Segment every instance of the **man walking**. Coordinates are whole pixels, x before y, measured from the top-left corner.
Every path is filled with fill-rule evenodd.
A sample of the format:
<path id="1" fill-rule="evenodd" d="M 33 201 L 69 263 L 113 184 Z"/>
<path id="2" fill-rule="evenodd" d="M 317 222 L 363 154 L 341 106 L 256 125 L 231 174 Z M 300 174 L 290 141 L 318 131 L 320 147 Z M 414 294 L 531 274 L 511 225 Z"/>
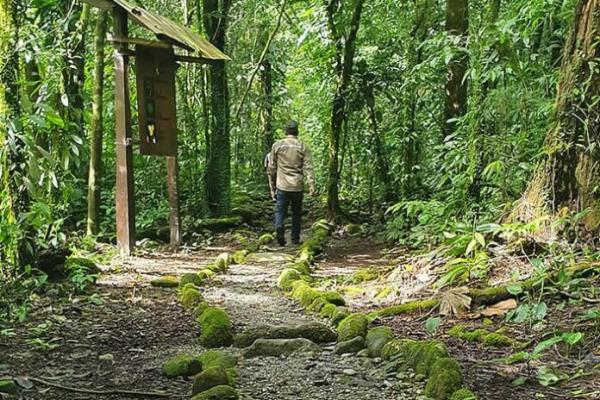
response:
<path id="1" fill-rule="evenodd" d="M 303 179 L 306 174 L 311 196 L 315 194 L 315 181 L 311 155 L 308 147 L 297 138 L 299 131 L 297 122 L 292 120 L 285 125 L 286 137 L 274 143 L 269 158 L 268 172 L 272 187 L 276 188 L 276 193 L 270 193 L 276 202 L 275 219 L 277 241 L 281 246 L 285 246 L 285 227 L 284 222 L 288 208 L 291 204 L 292 214 L 292 226 L 291 235 L 292 243 L 299 244 L 301 227 L 303 192 Z"/>

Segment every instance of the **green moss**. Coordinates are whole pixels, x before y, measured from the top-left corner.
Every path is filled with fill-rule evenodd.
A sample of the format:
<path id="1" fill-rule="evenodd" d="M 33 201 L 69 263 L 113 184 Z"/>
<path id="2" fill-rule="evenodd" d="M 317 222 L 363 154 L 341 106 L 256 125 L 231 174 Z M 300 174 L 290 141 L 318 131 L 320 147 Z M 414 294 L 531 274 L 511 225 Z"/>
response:
<path id="1" fill-rule="evenodd" d="M 289 268 L 285 268 L 281 273 L 278 279 L 277 286 L 281 289 L 285 291 L 290 291 L 292 288 L 292 283 L 297 280 L 301 279 L 301 274 L 297 270 Z"/>
<path id="2" fill-rule="evenodd" d="M 320 311 L 320 316 L 328 318 L 332 318 L 338 307 L 330 303 L 327 303 L 322 307 Z"/>
<path id="3" fill-rule="evenodd" d="M 340 306 L 336 306 L 335 312 L 333 314 L 330 321 L 334 326 L 338 326 L 344 319 L 350 315 L 350 314 L 347 308 L 345 307 Z"/>
<path id="4" fill-rule="evenodd" d="M 394 338 L 392 330 L 388 327 L 380 326 L 381 327 L 376 327 L 369 330 L 366 336 L 365 343 L 371 357 L 380 357 L 383 347 L 390 341 Z"/>
<path id="5" fill-rule="evenodd" d="M 357 313 L 348 316 L 341 321 L 338 327 L 338 342 L 350 340 L 358 336 L 362 336 L 364 338 L 366 335 L 369 322 L 367 317 L 363 314 Z"/>
<path id="6" fill-rule="evenodd" d="M 326 291 L 328 292 L 323 292 L 322 294 L 328 302 L 336 305 L 337 306 L 343 306 L 347 305 L 343 297 L 336 291 Z"/>
<path id="7" fill-rule="evenodd" d="M 370 313 L 369 316 L 373 318 L 389 316 L 398 315 L 407 313 L 420 312 L 429 310 L 435 307 L 439 304 L 439 300 L 435 299 L 431 299 L 427 300 L 422 300 L 414 301 L 403 304 L 387 307 L 377 311 Z"/>
<path id="8" fill-rule="evenodd" d="M 193 356 L 186 354 L 182 354 L 171 358 L 164 363 L 161 368 L 163 375 L 170 378 L 180 376 L 184 376 L 186 377 L 194 375 L 202 371 L 202 364 L 198 356 Z"/>
<path id="9" fill-rule="evenodd" d="M 377 299 L 382 299 L 387 297 L 393 293 L 393 289 L 390 287 L 384 287 L 379 290 L 375 297 Z"/>
<path id="10" fill-rule="evenodd" d="M 307 308 L 308 311 L 316 313 L 320 312 L 321 309 L 328 303 L 324 296 L 320 296 L 316 298 L 315 299 Z"/>
<path id="11" fill-rule="evenodd" d="M 214 264 L 218 270 L 219 272 L 223 272 L 227 270 L 230 264 L 231 260 L 231 256 L 227 253 L 221 253 L 220 255 L 215 258 Z"/>
<path id="12" fill-rule="evenodd" d="M 313 232 L 321 231 L 326 233 L 329 234 L 331 230 L 331 227 L 326 219 L 322 219 L 317 221 L 311 227 Z"/>
<path id="13" fill-rule="evenodd" d="M 288 268 L 293 269 L 300 273 L 302 275 L 310 275 L 310 265 L 308 262 L 304 261 L 297 261 L 292 264 L 289 265 Z"/>
<path id="14" fill-rule="evenodd" d="M 372 268 L 363 268 L 355 272 L 354 272 L 348 280 L 348 282 L 356 284 L 369 281 L 375 280 L 380 276 L 376 269 Z"/>
<path id="15" fill-rule="evenodd" d="M 346 232 L 350 235 L 354 235 L 359 234 L 362 230 L 362 229 L 361 225 L 353 224 L 347 224 L 345 228 Z"/>
<path id="16" fill-rule="evenodd" d="M 209 307 L 210 307 L 209 303 L 205 301 L 203 301 L 194 307 L 194 308 L 192 312 L 192 316 L 195 320 Z"/>
<path id="17" fill-rule="evenodd" d="M 266 233 L 268 234 L 263 234 L 258 240 L 258 245 L 261 246 L 267 245 L 274 241 L 274 237 L 272 234 Z"/>
<path id="18" fill-rule="evenodd" d="M 231 354 L 225 351 L 219 350 L 210 350 L 204 352 L 198 357 L 202 364 L 204 368 L 218 367 L 219 366 L 225 369 L 234 369 L 237 365 L 237 358 Z"/>
<path id="19" fill-rule="evenodd" d="M 423 394 L 435 400 L 446 400 L 450 398 L 454 392 L 460 389 L 462 382 L 462 375 L 459 364 L 452 358 L 445 357 L 438 359 L 432 367 L 430 375 Z"/>
<path id="20" fill-rule="evenodd" d="M 200 324 L 201 330 L 201 335 L 200 340 L 203 345 L 210 348 L 228 346 L 232 344 L 233 340 L 232 324 L 228 315 L 225 311 L 217 307 L 209 307 L 197 318 L 197 322 Z"/>
<path id="21" fill-rule="evenodd" d="M 198 274 L 199 277 L 203 280 L 205 280 L 213 278 L 216 274 L 216 272 L 208 268 L 208 266 L 207 267 L 207 268 L 202 269 Z M 212 263 L 210 266 L 212 267 L 213 265 Z"/>
<path id="22" fill-rule="evenodd" d="M 461 324 L 457 324 L 451 328 L 447 333 L 451 336 L 463 340 L 471 342 L 478 342 L 490 347 L 517 347 L 521 345 L 521 343 L 503 334 L 499 331 L 491 332 L 485 329 L 478 329 L 471 331 L 465 326 Z"/>
<path id="23" fill-rule="evenodd" d="M 68 272 L 75 271 L 83 271 L 89 274 L 100 274 L 101 270 L 93 260 L 87 258 L 79 257 L 69 257 L 66 262 L 66 268 Z"/>
<path id="24" fill-rule="evenodd" d="M 349 297 L 356 297 L 365 294 L 365 289 L 359 286 L 346 286 L 344 287 L 339 289 L 339 290 L 344 296 Z"/>
<path id="25" fill-rule="evenodd" d="M 300 262 L 310 263 L 314 260 L 314 256 L 313 252 L 309 249 L 305 248 L 301 248 L 298 253 L 296 260 Z"/>
<path id="26" fill-rule="evenodd" d="M 388 360 L 402 356 L 409 347 L 410 346 L 416 343 L 416 341 L 409 339 L 392 339 L 383 346 L 381 350 L 381 358 Z"/>
<path id="27" fill-rule="evenodd" d="M 232 216 L 217 218 L 210 218 L 201 220 L 196 223 L 194 227 L 195 229 L 200 230 L 205 229 L 218 232 L 225 231 L 234 227 L 238 226 L 242 224 L 242 217 L 235 215 L 237 216 Z"/>
<path id="28" fill-rule="evenodd" d="M 192 396 L 197 394 L 208 390 L 214 387 L 222 385 L 229 385 L 230 383 L 229 377 L 226 370 L 222 367 L 219 366 L 215 367 L 211 367 L 206 369 L 194 377 L 192 389 Z"/>
<path id="29" fill-rule="evenodd" d="M 477 398 L 475 394 L 469 390 L 465 388 L 463 388 L 454 392 L 450 398 L 450 400 L 477 400 Z"/>
<path id="30" fill-rule="evenodd" d="M 212 388 L 193 397 L 192 400 L 238 400 L 239 396 L 237 392 L 233 387 L 226 385 L 220 385 Z"/>
<path id="31" fill-rule="evenodd" d="M 0 393 L 12 394 L 16 394 L 17 392 L 17 387 L 12 378 L 5 377 L 7 378 L 0 378 Z"/>
<path id="32" fill-rule="evenodd" d="M 186 308 L 193 308 L 205 300 L 199 290 L 193 284 L 189 283 L 184 286 L 184 287 L 180 289 L 179 293 L 178 298 L 181 304 Z"/>
<path id="33" fill-rule="evenodd" d="M 412 368 L 417 374 L 421 374 L 425 376 L 429 376 L 431 372 L 433 365 L 440 359 L 448 357 L 448 352 L 446 346 L 441 342 L 436 340 L 424 341 L 418 341 L 406 339 L 394 339 L 389 341 L 382 347 L 381 354 L 382 358 L 387 359 L 391 359 L 402 358 L 406 366 Z"/>
<path id="34" fill-rule="evenodd" d="M 155 287 L 161 287 L 170 288 L 179 286 L 179 282 L 177 278 L 172 276 L 165 276 L 160 278 L 152 280 L 150 284 Z"/>
<path id="35" fill-rule="evenodd" d="M 183 275 L 182 275 L 179 282 L 179 286 L 182 287 L 190 283 L 196 286 L 201 286 L 203 281 L 202 277 L 199 274 L 195 273 L 187 273 Z"/>
<path id="36" fill-rule="evenodd" d="M 232 257 L 232 260 L 234 264 L 243 264 L 246 262 L 246 258 L 249 253 L 247 250 L 239 250 L 235 252 Z"/>

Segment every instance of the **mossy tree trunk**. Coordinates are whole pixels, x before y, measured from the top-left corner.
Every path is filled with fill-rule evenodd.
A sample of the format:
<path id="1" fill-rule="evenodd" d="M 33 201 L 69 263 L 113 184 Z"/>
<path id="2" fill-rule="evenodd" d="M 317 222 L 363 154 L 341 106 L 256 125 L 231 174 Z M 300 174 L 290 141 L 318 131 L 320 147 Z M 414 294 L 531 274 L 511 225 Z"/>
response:
<path id="1" fill-rule="evenodd" d="M 445 138 L 454 132 L 456 128 L 456 119 L 464 116 L 467 110 L 467 96 L 468 84 L 465 78 L 468 67 L 468 55 L 463 49 L 466 45 L 468 34 L 468 0 L 447 0 L 446 17 L 446 29 L 450 38 L 455 42 L 455 56 L 449 61 L 445 89 L 444 125 L 443 134 Z"/>
<path id="2" fill-rule="evenodd" d="M 600 0 L 578 0 L 570 33 L 565 43 L 555 106 L 555 121 L 546 138 L 543 157 L 536 169 L 526 190 L 513 211 L 511 220 L 530 221 L 542 216 L 551 215 L 564 215 L 566 211 L 578 212 L 586 209 L 591 212 L 584 218 L 585 227 L 596 232 L 600 226 L 600 173 L 599 169 L 600 157 L 600 108 L 598 104 L 600 93 L 600 73 L 598 67 L 600 52 Z"/>
<path id="3" fill-rule="evenodd" d="M 210 135 L 207 145 L 206 191 L 208 207 L 212 216 L 223 216 L 229 214 L 231 206 L 231 196 L 230 192 L 231 178 L 231 168 L 230 161 L 231 157 L 230 140 L 230 115 L 229 94 L 226 65 L 224 61 L 219 60 L 211 64 L 209 77 L 210 91 Z M 228 15 L 232 0 L 203 0 L 203 20 L 205 31 L 212 44 L 221 50 L 225 50 Z"/>
<path id="4" fill-rule="evenodd" d="M 262 94 L 261 123 L 262 121 L 262 133 L 263 155 L 267 154 L 270 150 L 274 142 L 273 119 L 273 70 L 272 65 L 268 57 L 265 57 L 260 67 L 260 78 Z"/>
<path id="5" fill-rule="evenodd" d="M 345 216 L 340 206 L 339 193 L 339 182 L 341 173 L 340 162 L 340 139 L 347 116 L 347 96 L 351 81 L 355 55 L 357 34 L 359 30 L 364 0 L 354 0 L 351 20 L 349 28 L 345 35 L 346 27 L 339 27 L 335 20 L 342 6 L 339 0 L 328 0 L 326 8 L 329 30 L 335 45 L 335 67 L 337 83 L 332 105 L 329 145 L 328 179 L 327 190 L 327 203 L 328 219 L 339 222 Z"/>
<path id="6" fill-rule="evenodd" d="M 102 178 L 103 162 L 102 156 L 103 146 L 103 105 L 105 54 L 105 41 L 107 25 L 107 13 L 99 10 L 95 28 L 95 45 L 94 80 L 93 95 L 92 114 L 90 130 L 91 131 L 90 150 L 90 160 L 88 186 L 88 208 L 87 231 L 87 235 L 94 235 L 98 233 L 100 216 L 100 199 Z"/>

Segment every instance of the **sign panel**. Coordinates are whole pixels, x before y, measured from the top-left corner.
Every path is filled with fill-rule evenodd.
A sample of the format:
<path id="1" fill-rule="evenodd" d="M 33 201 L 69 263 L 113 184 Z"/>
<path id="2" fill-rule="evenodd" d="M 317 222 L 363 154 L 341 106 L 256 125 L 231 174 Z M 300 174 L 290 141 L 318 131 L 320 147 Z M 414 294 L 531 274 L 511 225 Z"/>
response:
<path id="1" fill-rule="evenodd" d="M 163 48 L 138 45 L 136 49 L 136 71 L 139 131 L 140 137 L 140 154 L 160 156 L 177 156 L 177 138 L 175 76 L 176 65 L 172 48 Z"/>

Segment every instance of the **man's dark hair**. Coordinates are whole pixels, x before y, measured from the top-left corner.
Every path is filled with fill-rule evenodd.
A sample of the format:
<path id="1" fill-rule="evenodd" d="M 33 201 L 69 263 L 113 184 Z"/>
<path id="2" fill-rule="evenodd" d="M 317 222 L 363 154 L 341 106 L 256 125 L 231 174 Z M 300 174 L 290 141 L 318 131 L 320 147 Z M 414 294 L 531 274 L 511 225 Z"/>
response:
<path id="1" fill-rule="evenodd" d="M 291 120 L 287 122 L 285 126 L 285 133 L 288 135 L 298 136 L 299 131 L 298 127 L 298 123 L 294 120 Z"/>

